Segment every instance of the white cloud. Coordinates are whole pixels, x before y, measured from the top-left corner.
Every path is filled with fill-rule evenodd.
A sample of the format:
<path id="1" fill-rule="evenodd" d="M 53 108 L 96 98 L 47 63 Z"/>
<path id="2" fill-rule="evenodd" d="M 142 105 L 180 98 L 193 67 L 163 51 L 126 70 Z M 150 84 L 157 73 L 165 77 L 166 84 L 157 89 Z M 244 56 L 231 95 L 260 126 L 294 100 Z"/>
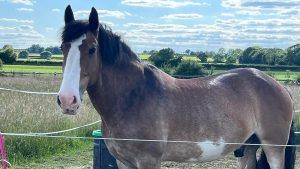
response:
<path id="1" fill-rule="evenodd" d="M 50 11 L 54 12 L 60 12 L 60 9 L 56 8 L 55 8 Z"/>
<path id="2" fill-rule="evenodd" d="M 199 14 L 193 13 L 189 14 L 174 14 L 166 15 L 161 17 L 162 19 L 173 20 L 180 19 L 184 20 L 191 19 L 199 19 L 203 17 L 204 16 Z"/>
<path id="3" fill-rule="evenodd" d="M 185 6 L 193 6 L 210 5 L 204 2 L 196 2 L 189 0 L 180 1 L 170 0 L 122 0 L 122 2 L 120 3 L 131 6 L 144 7 L 160 7 L 171 8 L 175 8 Z"/>
<path id="4" fill-rule="evenodd" d="M 228 17 L 235 17 L 235 15 L 231 13 L 221 13 L 221 16 Z"/>
<path id="5" fill-rule="evenodd" d="M 35 1 L 31 0 L 9 0 L 9 2 L 17 4 L 27 5 L 31 6 L 34 5 Z"/>
<path id="6" fill-rule="evenodd" d="M 261 15 L 261 12 L 259 11 L 252 10 L 254 11 L 248 10 L 249 11 L 245 10 L 242 10 L 235 12 L 239 15 L 245 15 L 254 16 Z"/>
<path id="7" fill-rule="evenodd" d="M 0 22 L 9 22 L 24 23 L 31 24 L 35 22 L 32 20 L 23 20 L 11 18 L 0 18 Z"/>
<path id="8" fill-rule="evenodd" d="M 99 17 L 110 17 L 121 18 L 121 19 L 125 18 L 126 14 L 120 11 L 106 10 L 97 10 Z M 80 10 L 75 12 L 74 13 L 75 17 L 86 18 L 88 17 L 91 11 L 89 10 Z"/>
<path id="9" fill-rule="evenodd" d="M 31 8 L 17 8 L 18 11 L 31 12 L 35 11 Z"/>
<path id="10" fill-rule="evenodd" d="M 266 47 L 288 47 L 300 41 L 300 19 L 269 18 L 271 19 L 235 19 L 217 20 L 212 24 L 201 24 L 190 26 L 175 24 L 140 23 L 129 23 L 122 25 L 128 29 L 119 32 L 134 46 L 144 49 L 159 49 L 165 47 L 171 47 L 176 50 L 182 51 L 188 48 L 195 50 L 198 50 L 202 48 L 210 50 L 214 50 L 222 47 L 229 48 L 244 48 L 250 46 L 260 45 Z"/>

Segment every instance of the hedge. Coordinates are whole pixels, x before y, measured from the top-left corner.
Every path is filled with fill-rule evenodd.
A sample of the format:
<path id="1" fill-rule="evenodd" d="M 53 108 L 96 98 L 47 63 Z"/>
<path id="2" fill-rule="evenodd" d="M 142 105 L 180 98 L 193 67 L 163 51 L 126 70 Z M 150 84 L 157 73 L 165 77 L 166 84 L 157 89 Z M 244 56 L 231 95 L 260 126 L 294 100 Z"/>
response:
<path id="1" fill-rule="evenodd" d="M 210 69 L 213 67 L 214 69 L 221 70 L 227 70 L 237 68 L 254 68 L 265 71 L 271 70 L 278 71 L 284 71 L 288 70 L 295 71 L 300 71 L 300 66 L 296 66 L 280 65 L 271 66 L 271 65 L 252 64 L 234 64 L 216 63 L 201 63 L 205 68 Z"/>
<path id="2" fill-rule="evenodd" d="M 12 64 L 19 65 L 36 65 L 51 66 L 60 66 L 62 65 L 62 61 L 58 61 L 56 60 L 57 61 L 45 60 L 18 60 Z"/>

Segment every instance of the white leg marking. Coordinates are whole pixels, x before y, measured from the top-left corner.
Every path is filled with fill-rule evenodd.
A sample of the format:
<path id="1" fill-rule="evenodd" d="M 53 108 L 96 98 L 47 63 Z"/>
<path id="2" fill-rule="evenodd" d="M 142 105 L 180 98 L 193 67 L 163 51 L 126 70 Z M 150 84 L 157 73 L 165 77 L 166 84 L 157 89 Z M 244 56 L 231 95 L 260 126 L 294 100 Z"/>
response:
<path id="1" fill-rule="evenodd" d="M 80 70 L 81 72 L 80 63 L 80 52 L 79 47 L 82 43 L 82 42 L 86 37 L 85 33 L 84 35 L 83 35 L 79 38 L 71 43 L 71 47 L 68 53 L 68 54 L 65 67 L 63 74 L 63 78 L 59 93 L 59 95 L 61 95 L 67 97 L 67 98 L 75 96 L 78 100 L 76 101 L 80 102 L 79 88 L 80 80 Z"/>
<path id="2" fill-rule="evenodd" d="M 225 145 L 226 144 L 221 144 L 225 142 L 223 141 L 225 140 L 221 139 L 216 142 L 207 140 L 202 143 L 198 143 L 198 145 L 200 148 L 202 152 L 201 159 L 201 161 L 209 161 L 217 159 L 222 155 Z"/>

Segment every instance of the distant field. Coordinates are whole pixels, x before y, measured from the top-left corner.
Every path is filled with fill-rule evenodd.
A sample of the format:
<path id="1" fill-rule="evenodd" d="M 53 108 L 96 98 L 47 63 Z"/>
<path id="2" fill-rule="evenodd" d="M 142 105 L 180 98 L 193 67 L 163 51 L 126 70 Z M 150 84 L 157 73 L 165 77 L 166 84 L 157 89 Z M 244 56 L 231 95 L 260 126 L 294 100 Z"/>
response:
<path id="1" fill-rule="evenodd" d="M 139 57 L 140 58 L 144 60 L 148 60 L 150 56 L 149 54 L 140 54 L 138 55 Z"/>
<path id="2" fill-rule="evenodd" d="M 60 66 L 41 66 L 23 65 L 4 65 L 2 71 L 9 72 L 16 72 L 31 73 L 35 72 L 36 73 L 61 73 L 62 71 L 62 67 Z"/>

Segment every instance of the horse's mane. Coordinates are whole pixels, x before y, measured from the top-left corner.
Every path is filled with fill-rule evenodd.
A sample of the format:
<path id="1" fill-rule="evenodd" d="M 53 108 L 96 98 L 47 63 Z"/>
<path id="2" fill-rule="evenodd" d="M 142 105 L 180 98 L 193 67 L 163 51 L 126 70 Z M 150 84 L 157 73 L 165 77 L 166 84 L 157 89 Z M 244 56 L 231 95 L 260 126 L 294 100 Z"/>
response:
<path id="1" fill-rule="evenodd" d="M 99 50 L 102 57 L 102 61 L 105 63 L 113 64 L 117 62 L 118 61 L 124 61 L 135 60 L 139 61 L 139 59 L 135 53 L 131 50 L 129 46 L 122 41 L 120 36 L 112 32 L 112 31 L 109 27 L 104 24 L 100 24 L 99 29 L 98 41 L 99 45 Z M 63 28 L 61 36 L 62 42 L 70 42 L 77 39 L 81 36 L 86 33 L 90 30 L 89 26 L 88 21 L 81 20 L 77 20 L 68 24 Z"/>

